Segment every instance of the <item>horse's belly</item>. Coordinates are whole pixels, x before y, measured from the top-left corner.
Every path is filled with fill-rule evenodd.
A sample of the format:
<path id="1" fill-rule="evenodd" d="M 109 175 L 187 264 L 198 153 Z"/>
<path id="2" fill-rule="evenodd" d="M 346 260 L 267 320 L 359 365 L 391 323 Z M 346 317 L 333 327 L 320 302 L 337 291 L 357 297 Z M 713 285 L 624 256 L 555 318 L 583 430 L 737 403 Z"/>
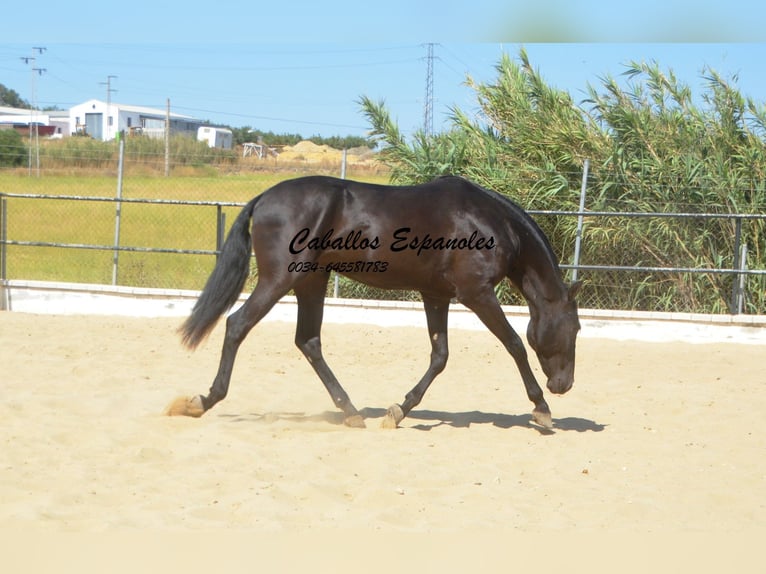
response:
<path id="1" fill-rule="evenodd" d="M 345 272 L 339 271 L 343 276 L 375 288 L 397 290 L 408 290 L 438 292 L 450 297 L 454 295 L 454 286 L 442 275 L 426 268 L 415 268 L 411 266 L 402 267 L 394 262 L 388 262 L 388 266 L 380 265 L 376 271 L 374 266 L 371 270 Z"/>

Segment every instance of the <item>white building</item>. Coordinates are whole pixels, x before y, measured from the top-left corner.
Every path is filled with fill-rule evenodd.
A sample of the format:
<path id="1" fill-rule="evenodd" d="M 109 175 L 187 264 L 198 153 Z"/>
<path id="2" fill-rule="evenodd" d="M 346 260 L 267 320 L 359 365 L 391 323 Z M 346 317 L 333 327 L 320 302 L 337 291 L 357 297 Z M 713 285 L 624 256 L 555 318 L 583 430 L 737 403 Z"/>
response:
<path id="1" fill-rule="evenodd" d="M 230 129 L 210 126 L 202 126 L 198 128 L 197 136 L 197 140 L 206 142 L 210 148 L 232 149 L 233 143 L 233 134 Z"/>
<path id="2" fill-rule="evenodd" d="M 15 129 L 23 133 L 28 133 L 30 126 L 34 125 L 38 126 L 38 133 L 43 136 L 50 137 L 62 137 L 69 134 L 69 112 L 65 110 L 44 111 L 0 106 L 0 129 Z"/>
<path id="3" fill-rule="evenodd" d="M 31 131 L 31 126 L 36 126 L 40 137 L 62 137 L 72 135 L 85 135 L 105 141 L 114 139 L 120 131 L 128 135 L 142 135 L 161 139 L 165 135 L 166 110 L 115 103 L 108 103 L 93 99 L 72 107 L 68 110 L 43 111 L 6 107 L 0 106 L 0 129 L 14 129 L 25 135 Z M 192 117 L 175 113 L 171 111 L 169 115 L 171 135 L 182 135 L 205 142 L 211 147 L 229 149 L 233 148 L 233 135 L 231 130 L 219 127 L 205 126 L 203 122 Z"/>
<path id="4" fill-rule="evenodd" d="M 71 135 L 82 134 L 106 141 L 114 138 L 120 131 L 128 135 L 134 134 L 160 138 L 164 137 L 165 123 L 167 114 L 166 110 L 137 106 L 133 106 L 115 103 L 108 103 L 98 100 L 90 100 L 69 109 L 69 126 Z M 202 122 L 192 117 L 171 112 L 169 113 L 171 135 L 185 135 L 194 138 Z"/>

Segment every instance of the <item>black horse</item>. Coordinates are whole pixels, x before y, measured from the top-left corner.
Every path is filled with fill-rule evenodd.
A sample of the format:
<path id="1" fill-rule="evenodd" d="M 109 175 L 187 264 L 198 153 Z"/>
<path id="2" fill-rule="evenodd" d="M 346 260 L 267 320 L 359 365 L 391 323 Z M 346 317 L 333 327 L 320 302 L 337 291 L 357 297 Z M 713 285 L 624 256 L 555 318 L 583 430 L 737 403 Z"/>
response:
<path id="1" fill-rule="evenodd" d="M 208 395 L 176 399 L 167 413 L 200 416 L 226 396 L 237 350 L 248 333 L 287 292 L 293 289 L 299 306 L 295 342 L 312 365 L 349 426 L 364 427 L 363 419 L 322 357 L 320 334 L 327 283 L 332 270 L 378 288 L 418 290 L 422 295 L 432 350 L 428 370 L 401 403 L 389 407 L 382 426 L 394 428 L 420 402 L 432 381 L 445 367 L 448 356 L 447 322 L 450 301 L 454 298 L 472 310 L 512 355 L 519 369 L 538 424 L 552 427 L 551 413 L 531 369 L 522 341 L 507 321 L 493 288 L 506 277 L 519 289 L 529 304 L 528 342 L 536 352 L 551 392 L 563 395 L 573 385 L 576 335 L 580 327 L 575 299 L 580 284 L 565 285 L 549 241 L 531 217 L 509 199 L 458 177 L 443 177 L 418 186 L 382 186 L 317 176 L 283 181 L 250 201 L 237 217 L 224 244 L 217 263 L 191 313 L 180 329 L 184 344 L 193 349 L 207 336 L 221 316 L 236 303 L 247 279 L 252 246 L 257 261 L 258 279 L 255 289 L 243 305 L 228 317 L 220 364 Z"/>

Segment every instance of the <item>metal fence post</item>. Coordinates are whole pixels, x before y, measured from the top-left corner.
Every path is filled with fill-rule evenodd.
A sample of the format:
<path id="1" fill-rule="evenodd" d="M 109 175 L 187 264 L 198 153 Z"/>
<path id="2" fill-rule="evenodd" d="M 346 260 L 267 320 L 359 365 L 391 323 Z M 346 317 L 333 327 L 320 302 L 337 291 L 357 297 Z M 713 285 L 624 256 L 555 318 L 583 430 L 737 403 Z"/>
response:
<path id="1" fill-rule="evenodd" d="M 123 182 L 124 156 L 124 138 L 120 138 L 119 146 L 118 172 L 116 198 L 117 197 L 116 205 L 115 222 L 114 249 L 113 258 L 112 285 L 117 285 L 119 252 L 121 216 L 121 202 Z"/>
<path id="2" fill-rule="evenodd" d="M 741 244 L 742 222 L 742 218 L 738 216 L 735 220 L 734 256 L 734 261 L 731 269 L 740 269 L 740 252 Z M 732 283 L 732 292 L 730 302 L 730 314 L 737 314 L 738 304 L 738 276 L 734 276 Z"/>
<path id="3" fill-rule="evenodd" d="M 217 207 L 217 214 L 216 237 L 216 261 L 218 261 L 223 245 L 225 237 L 225 214 L 222 210 L 222 206 L 219 204 Z"/>
<path id="4" fill-rule="evenodd" d="M 736 275 L 735 283 L 737 288 L 736 306 L 735 310 L 736 314 L 742 314 L 744 308 L 745 290 L 745 281 L 746 275 L 744 272 L 747 268 L 747 243 L 742 243 L 740 261 L 738 268 L 741 272 Z"/>
<path id="5" fill-rule="evenodd" d="M 346 179 L 347 159 L 347 149 L 344 148 L 342 153 L 341 170 L 341 179 Z M 337 273 L 333 273 L 333 297 L 338 299 L 339 293 L 339 276 Z"/>
<path id="6" fill-rule="evenodd" d="M 575 246 L 572 276 L 572 282 L 576 281 L 578 277 L 578 270 L 580 254 L 583 223 L 586 192 L 588 172 L 589 172 L 589 159 L 585 159 L 582 179 L 578 219 L 575 242 Z"/>
<path id="7" fill-rule="evenodd" d="M 7 229 L 7 199 L 0 194 L 0 280 L 5 281 L 7 277 L 6 274 L 6 257 L 7 253 L 6 251 Z"/>
<path id="8" fill-rule="evenodd" d="M 8 297 L 8 292 L 6 284 L 7 278 L 7 271 L 6 267 L 7 255 L 6 245 L 7 237 L 7 199 L 0 194 L 0 310 L 8 310 L 10 307 Z"/>

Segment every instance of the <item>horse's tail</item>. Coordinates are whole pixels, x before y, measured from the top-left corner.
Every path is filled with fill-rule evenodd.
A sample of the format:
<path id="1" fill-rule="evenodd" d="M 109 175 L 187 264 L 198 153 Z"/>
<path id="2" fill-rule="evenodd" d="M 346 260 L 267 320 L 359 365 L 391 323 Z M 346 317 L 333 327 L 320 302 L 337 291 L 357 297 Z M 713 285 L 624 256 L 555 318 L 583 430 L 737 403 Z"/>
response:
<path id="1" fill-rule="evenodd" d="M 256 196 L 240 212 L 230 230 L 214 268 L 190 315 L 179 329 L 183 344 L 192 349 L 197 347 L 210 333 L 222 315 L 234 305 L 241 294 L 249 273 L 251 248 L 250 221 L 255 205 L 261 196 Z"/>

